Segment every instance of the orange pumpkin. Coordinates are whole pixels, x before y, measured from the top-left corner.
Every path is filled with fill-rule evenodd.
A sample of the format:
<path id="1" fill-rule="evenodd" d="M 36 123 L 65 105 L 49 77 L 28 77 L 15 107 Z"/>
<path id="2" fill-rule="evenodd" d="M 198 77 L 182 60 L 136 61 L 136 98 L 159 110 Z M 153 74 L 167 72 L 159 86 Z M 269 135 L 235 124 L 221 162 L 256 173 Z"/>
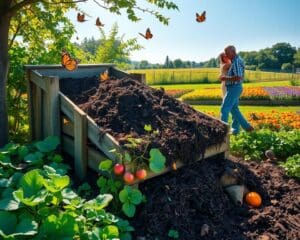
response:
<path id="1" fill-rule="evenodd" d="M 248 192 L 250 193 L 246 194 L 245 199 L 246 203 L 251 206 L 254 207 L 259 207 L 261 205 L 262 201 L 261 197 L 258 193 L 254 192 Z"/>

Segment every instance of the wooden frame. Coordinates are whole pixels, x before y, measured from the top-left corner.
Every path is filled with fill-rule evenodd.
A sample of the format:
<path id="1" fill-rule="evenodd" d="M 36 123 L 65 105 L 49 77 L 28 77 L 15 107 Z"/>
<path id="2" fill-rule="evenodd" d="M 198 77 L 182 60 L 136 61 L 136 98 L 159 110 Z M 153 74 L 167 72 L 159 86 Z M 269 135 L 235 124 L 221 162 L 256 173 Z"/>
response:
<path id="1" fill-rule="evenodd" d="M 79 78 L 98 75 L 108 68 L 111 75 L 119 78 L 126 77 L 132 77 L 143 82 L 145 81 L 145 76 L 131 75 L 117 69 L 111 64 L 99 64 L 95 65 L 79 65 L 78 70 L 74 72 L 68 72 L 59 65 L 25 66 L 28 89 L 30 120 L 30 126 L 31 138 L 37 140 L 53 135 L 61 137 L 61 147 L 63 151 L 74 157 L 75 172 L 81 180 L 86 176 L 87 168 L 89 167 L 97 171 L 100 162 L 104 159 L 108 159 L 116 160 L 116 154 L 110 150 L 115 149 L 119 152 L 124 151 L 117 141 L 110 135 L 106 133 L 102 133 L 96 123 L 67 97 L 60 90 L 60 79 L 65 78 Z M 223 143 L 206 149 L 204 159 L 221 153 L 228 154 L 229 148 L 229 125 L 228 128 L 228 133 Z M 167 168 L 159 174 L 149 173 L 147 179 L 157 176 L 171 170 Z M 181 162 L 177 161 L 177 167 L 184 166 Z"/>

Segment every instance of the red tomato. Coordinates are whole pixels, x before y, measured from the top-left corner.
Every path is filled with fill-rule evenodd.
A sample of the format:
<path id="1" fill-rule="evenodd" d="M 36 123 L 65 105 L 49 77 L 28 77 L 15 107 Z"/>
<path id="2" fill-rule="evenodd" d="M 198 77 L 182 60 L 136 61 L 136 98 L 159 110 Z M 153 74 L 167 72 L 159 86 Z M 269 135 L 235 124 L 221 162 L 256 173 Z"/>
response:
<path id="1" fill-rule="evenodd" d="M 115 164 L 114 167 L 114 173 L 117 175 L 121 175 L 124 171 L 124 165 L 120 164 Z"/>
<path id="2" fill-rule="evenodd" d="M 128 172 L 126 172 L 123 177 L 124 181 L 129 184 L 132 183 L 133 183 L 134 179 L 134 175 L 132 173 Z"/>
<path id="3" fill-rule="evenodd" d="M 147 171 L 144 169 L 140 169 L 138 170 L 137 170 L 135 174 L 136 178 L 141 180 L 145 179 L 147 175 Z"/>

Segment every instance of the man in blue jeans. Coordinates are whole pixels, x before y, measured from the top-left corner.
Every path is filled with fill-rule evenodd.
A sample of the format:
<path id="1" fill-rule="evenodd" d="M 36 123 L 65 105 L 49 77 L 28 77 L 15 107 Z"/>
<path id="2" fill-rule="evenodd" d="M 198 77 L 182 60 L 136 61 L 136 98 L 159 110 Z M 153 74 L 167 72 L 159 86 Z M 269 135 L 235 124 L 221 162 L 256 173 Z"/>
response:
<path id="1" fill-rule="evenodd" d="M 228 123 L 229 113 L 231 113 L 233 121 L 232 124 L 232 134 L 238 134 L 240 126 L 247 131 L 253 131 L 254 129 L 247 121 L 244 117 L 240 111 L 238 106 L 239 104 L 239 98 L 243 90 L 242 85 L 243 80 L 244 76 L 244 63 L 242 59 L 237 55 L 236 50 L 234 46 L 231 45 L 225 48 L 225 53 L 227 57 L 231 60 L 231 66 L 226 76 L 221 76 L 220 79 L 222 81 L 226 81 L 226 93 L 223 99 L 221 110 L 221 120 Z"/>

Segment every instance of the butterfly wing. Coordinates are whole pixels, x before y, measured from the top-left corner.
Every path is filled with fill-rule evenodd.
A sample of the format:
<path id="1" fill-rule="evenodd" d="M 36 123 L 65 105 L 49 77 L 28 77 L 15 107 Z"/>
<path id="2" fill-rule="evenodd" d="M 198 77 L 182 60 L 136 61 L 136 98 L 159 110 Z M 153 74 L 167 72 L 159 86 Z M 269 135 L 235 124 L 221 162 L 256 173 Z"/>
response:
<path id="1" fill-rule="evenodd" d="M 109 75 L 108 70 L 105 70 L 104 72 L 100 74 L 100 79 L 101 81 L 105 81 L 109 79 Z"/>
<path id="2" fill-rule="evenodd" d="M 69 71 L 73 71 L 77 69 L 78 64 L 79 60 L 71 58 L 70 54 L 68 52 L 64 51 L 62 51 L 61 63 L 64 68 Z"/>
<path id="3" fill-rule="evenodd" d="M 146 39 L 147 39 L 145 35 L 141 33 L 138 34 L 140 35 Z"/>
<path id="4" fill-rule="evenodd" d="M 150 30 L 151 29 L 147 28 L 145 37 L 146 39 L 150 39 L 154 36 L 153 35 Z"/>
<path id="5" fill-rule="evenodd" d="M 206 19 L 206 11 L 203 11 L 203 12 L 200 16 L 197 12 L 196 15 L 196 21 L 199 22 L 204 22 Z"/>

